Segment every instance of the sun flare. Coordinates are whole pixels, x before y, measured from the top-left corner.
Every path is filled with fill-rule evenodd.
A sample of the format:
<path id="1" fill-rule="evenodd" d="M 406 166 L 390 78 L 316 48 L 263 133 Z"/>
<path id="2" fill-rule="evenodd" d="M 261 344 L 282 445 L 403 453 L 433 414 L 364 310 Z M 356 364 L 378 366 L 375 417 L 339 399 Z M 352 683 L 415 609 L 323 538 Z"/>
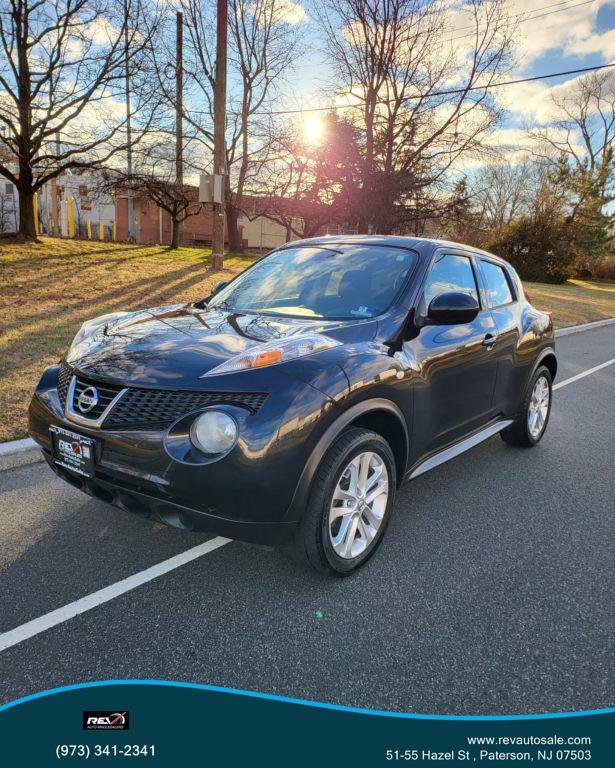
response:
<path id="1" fill-rule="evenodd" d="M 304 139 L 310 144 L 319 144 L 322 140 L 324 132 L 324 126 L 322 121 L 315 115 L 309 115 L 305 120 L 303 128 Z"/>

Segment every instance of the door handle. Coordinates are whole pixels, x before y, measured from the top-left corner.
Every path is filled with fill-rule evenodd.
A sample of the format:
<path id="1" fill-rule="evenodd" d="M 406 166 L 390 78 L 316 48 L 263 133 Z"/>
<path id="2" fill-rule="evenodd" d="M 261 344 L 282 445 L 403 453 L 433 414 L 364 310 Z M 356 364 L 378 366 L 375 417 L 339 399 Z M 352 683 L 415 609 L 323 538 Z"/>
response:
<path id="1" fill-rule="evenodd" d="M 483 345 L 489 348 L 493 347 L 497 341 L 497 335 L 489 334 L 487 334 L 484 338 L 482 342 Z"/>

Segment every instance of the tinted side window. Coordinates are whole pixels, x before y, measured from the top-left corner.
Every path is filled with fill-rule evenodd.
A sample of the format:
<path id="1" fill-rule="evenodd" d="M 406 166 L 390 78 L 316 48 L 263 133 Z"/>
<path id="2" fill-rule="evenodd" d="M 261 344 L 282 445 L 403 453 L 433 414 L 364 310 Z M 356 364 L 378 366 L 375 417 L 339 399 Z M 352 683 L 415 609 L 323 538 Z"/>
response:
<path id="1" fill-rule="evenodd" d="M 497 307 L 512 302 L 514 299 L 504 269 L 498 265 L 491 262 L 481 260 L 481 265 L 486 284 L 488 301 L 491 307 Z"/>
<path id="2" fill-rule="evenodd" d="M 426 282 L 424 290 L 424 300 L 426 309 L 431 301 L 436 295 L 451 292 L 462 292 L 473 296 L 478 303 L 478 293 L 472 266 L 469 258 L 450 254 L 439 254 L 436 258 Z"/>

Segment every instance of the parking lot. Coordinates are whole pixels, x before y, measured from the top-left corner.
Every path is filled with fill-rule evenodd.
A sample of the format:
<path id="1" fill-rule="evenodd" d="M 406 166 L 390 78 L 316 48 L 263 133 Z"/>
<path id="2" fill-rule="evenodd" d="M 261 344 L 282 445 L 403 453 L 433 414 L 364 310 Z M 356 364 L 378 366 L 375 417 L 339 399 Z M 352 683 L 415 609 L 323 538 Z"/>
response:
<path id="1" fill-rule="evenodd" d="M 0 633 L 16 630 L 8 647 L 0 653 L 0 702 L 45 689 L 88 680 L 147 678 L 199 682 L 361 707 L 429 713 L 486 714 L 577 710 L 613 706 L 615 625 L 615 500 L 613 477 L 615 446 L 615 363 L 558 387 L 547 435 L 535 450 L 510 449 L 496 436 L 463 456 L 401 487 L 394 517 L 378 555 L 353 577 L 329 580 L 296 568 L 275 551 L 172 530 L 93 500 L 58 480 L 43 462 L 0 472 Z M 569 335 L 558 340 L 559 384 L 615 358 L 615 325 Z M 121 588 L 117 597 L 94 596 L 95 607 L 76 616 L 70 607 L 47 623 L 23 626 L 195 547 L 212 539 L 212 549 L 186 563 L 176 562 Z"/>

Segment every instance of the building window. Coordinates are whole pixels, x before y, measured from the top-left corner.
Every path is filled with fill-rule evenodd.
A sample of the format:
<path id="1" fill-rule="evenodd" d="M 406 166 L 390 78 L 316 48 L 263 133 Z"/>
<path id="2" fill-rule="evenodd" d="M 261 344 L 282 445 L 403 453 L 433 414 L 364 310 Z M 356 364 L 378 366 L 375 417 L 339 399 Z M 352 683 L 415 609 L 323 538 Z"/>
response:
<path id="1" fill-rule="evenodd" d="M 78 189 L 78 195 L 82 197 L 86 197 L 88 194 L 88 187 L 85 185 L 80 185 Z"/>

